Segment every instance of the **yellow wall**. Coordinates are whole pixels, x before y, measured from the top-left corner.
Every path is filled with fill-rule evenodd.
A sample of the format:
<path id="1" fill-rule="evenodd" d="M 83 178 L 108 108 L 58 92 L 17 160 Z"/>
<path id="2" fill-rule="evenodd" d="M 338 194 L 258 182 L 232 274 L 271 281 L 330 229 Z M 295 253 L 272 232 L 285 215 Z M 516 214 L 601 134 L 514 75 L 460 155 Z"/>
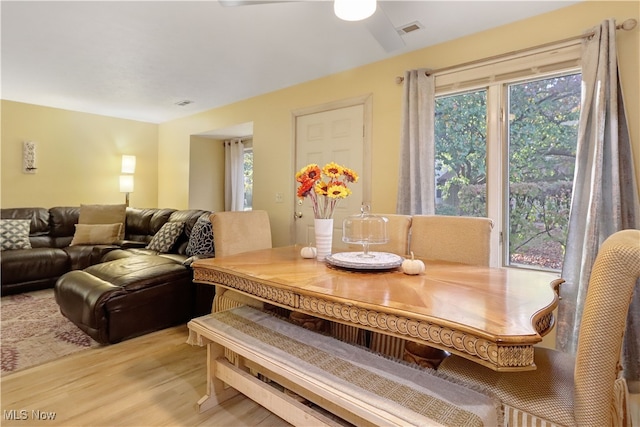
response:
<path id="1" fill-rule="evenodd" d="M 372 137 L 373 155 L 372 210 L 379 212 L 395 212 L 396 189 L 399 151 L 401 86 L 394 83 L 395 76 L 401 76 L 406 69 L 431 68 L 436 69 L 559 40 L 578 35 L 611 16 L 620 23 L 629 18 L 640 20 L 638 2 L 594 2 L 588 1 L 533 18 L 395 57 L 390 59 L 246 100 L 185 118 L 161 124 L 159 134 L 159 154 L 160 170 L 166 172 L 159 177 L 159 205 L 184 207 L 188 204 L 189 164 L 188 149 L 191 135 L 250 121 L 254 123 L 254 209 L 265 209 L 270 213 L 275 246 L 290 244 L 290 227 L 295 197 L 293 177 L 292 142 L 292 110 L 368 94 L 373 95 L 373 122 Z M 632 31 L 618 31 L 619 63 L 636 163 L 640 174 L 640 145 L 639 67 L 640 33 L 638 28 Z M 275 203 L 275 192 L 282 192 L 285 196 L 285 203 Z"/>
<path id="2" fill-rule="evenodd" d="M 222 140 L 193 136 L 190 145 L 189 178 L 189 199 L 188 208 L 193 209 L 201 209 L 211 211 L 223 211 L 225 202 L 224 197 L 224 148 Z"/>
<path id="3" fill-rule="evenodd" d="M 574 36 L 612 16 L 620 23 L 629 18 L 640 20 L 639 2 L 588 1 L 547 14 L 399 56 L 390 59 L 239 102 L 185 118 L 157 125 L 6 101 L 1 102 L 1 188 L 0 203 L 1 207 L 78 205 L 82 203 L 119 203 L 125 200 L 118 187 L 121 154 L 135 154 L 138 162 L 135 177 L 135 191 L 131 196 L 131 205 L 141 207 L 169 207 L 181 209 L 190 207 L 190 187 L 199 171 L 190 169 L 192 135 L 248 122 L 254 123 L 254 208 L 268 210 L 273 225 L 274 245 L 288 245 L 295 197 L 292 139 L 292 111 L 334 101 L 371 94 L 373 109 L 372 144 L 373 150 L 372 209 L 377 212 L 395 212 L 395 206 L 399 151 L 401 86 L 393 81 L 406 70 L 423 67 L 437 69 Z M 619 63 L 638 177 L 640 182 L 640 69 L 639 64 L 640 32 L 638 27 L 632 31 L 618 31 Z M 35 175 L 22 174 L 22 143 L 26 139 L 38 143 L 38 171 Z M 219 175 L 210 188 L 217 193 L 215 204 L 221 204 L 222 184 Z M 284 203 L 274 203 L 277 191 L 285 195 Z M 221 158 L 213 160 L 219 168 Z"/>
<path id="4" fill-rule="evenodd" d="M 124 203 L 125 197 L 119 190 L 119 180 L 122 154 L 136 155 L 137 164 L 134 179 L 134 191 L 130 196 L 131 205 L 142 207 L 157 207 L 158 193 L 158 125 L 14 102 L 3 100 L 1 106 L 1 195 L 0 204 L 3 208 L 16 207 L 31 207 L 78 206 L 82 204 L 113 203 Z M 37 146 L 37 171 L 34 175 L 22 173 L 22 147 L 25 140 L 35 141 Z"/>

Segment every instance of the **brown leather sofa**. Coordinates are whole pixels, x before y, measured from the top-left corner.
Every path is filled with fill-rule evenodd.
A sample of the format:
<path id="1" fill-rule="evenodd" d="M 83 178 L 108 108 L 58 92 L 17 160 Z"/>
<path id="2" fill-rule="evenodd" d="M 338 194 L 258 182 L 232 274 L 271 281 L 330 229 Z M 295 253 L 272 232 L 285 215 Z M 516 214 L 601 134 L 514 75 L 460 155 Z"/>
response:
<path id="1" fill-rule="evenodd" d="M 200 216 L 208 216 L 211 212 L 200 210 L 151 209 L 126 208 L 125 239 L 110 245 L 71 245 L 80 212 L 80 207 L 55 207 L 50 209 L 40 208 L 0 209 L 0 217 L 4 219 L 31 219 L 29 238 L 32 248 L 1 251 L 1 283 L 3 295 L 53 287 L 61 312 L 96 341 L 103 343 L 113 343 L 184 322 L 195 316 L 209 312 L 214 292 L 212 288 L 194 284 L 190 267 L 191 258 L 185 252 L 193 227 Z M 145 248 L 162 226 L 169 222 L 181 222 L 185 224 L 180 235 L 169 251 L 161 252 Z M 213 254 L 205 254 L 196 257 L 209 256 Z"/>

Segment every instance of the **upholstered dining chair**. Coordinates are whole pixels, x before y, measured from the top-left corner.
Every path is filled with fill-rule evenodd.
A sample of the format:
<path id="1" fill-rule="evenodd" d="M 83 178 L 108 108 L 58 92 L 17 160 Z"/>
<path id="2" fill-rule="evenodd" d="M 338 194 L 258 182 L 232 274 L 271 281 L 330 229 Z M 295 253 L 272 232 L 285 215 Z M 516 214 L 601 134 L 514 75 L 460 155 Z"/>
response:
<path id="1" fill-rule="evenodd" d="M 268 213 L 263 210 L 254 210 L 250 211 L 228 211 L 212 213 L 210 217 L 214 237 L 215 255 L 217 259 L 227 256 L 250 251 L 271 248 L 272 242 L 270 223 Z M 262 303 L 256 299 L 248 297 L 238 292 L 224 288 L 217 285 L 213 303 L 212 311 L 216 312 L 244 305 L 251 305 L 262 309 Z"/>
<path id="2" fill-rule="evenodd" d="M 409 238 L 409 253 L 413 252 L 414 256 L 418 258 L 456 262 L 473 265 L 489 266 L 490 256 L 490 235 L 493 224 L 492 219 L 481 217 L 447 216 L 437 215 L 414 215 L 411 220 L 411 230 Z M 428 368 L 435 368 L 448 353 L 425 345 L 373 332 L 371 338 L 370 349 L 384 354 L 416 363 Z"/>
<path id="3" fill-rule="evenodd" d="M 457 216 L 427 215 L 415 215 L 412 219 L 410 242 L 409 249 L 419 258 L 456 262 L 470 265 L 489 266 L 490 262 L 490 234 L 493 227 L 493 222 L 490 218 Z"/>
<path id="4" fill-rule="evenodd" d="M 626 382 L 620 375 L 619 363 L 624 332 L 631 298 L 640 275 L 640 230 L 624 230 L 613 234 L 601 245 L 592 269 L 579 331 L 576 357 L 555 350 L 539 347 L 535 349 L 536 370 L 516 373 L 502 373 L 493 371 L 458 356 L 449 356 L 440 366 L 438 371 L 469 385 L 486 389 L 494 393 L 503 403 L 506 425 L 563 426 L 629 426 L 628 393 Z"/>

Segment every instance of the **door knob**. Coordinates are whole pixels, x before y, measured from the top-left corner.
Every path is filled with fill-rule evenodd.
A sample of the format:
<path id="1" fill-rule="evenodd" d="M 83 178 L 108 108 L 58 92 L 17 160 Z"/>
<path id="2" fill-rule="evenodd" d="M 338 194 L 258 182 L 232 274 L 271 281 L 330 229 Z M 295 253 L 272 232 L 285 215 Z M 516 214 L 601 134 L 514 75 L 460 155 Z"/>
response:
<path id="1" fill-rule="evenodd" d="M 299 211 L 294 213 L 294 218 L 297 219 L 303 218 L 301 217 L 303 216 L 302 212 Z"/>

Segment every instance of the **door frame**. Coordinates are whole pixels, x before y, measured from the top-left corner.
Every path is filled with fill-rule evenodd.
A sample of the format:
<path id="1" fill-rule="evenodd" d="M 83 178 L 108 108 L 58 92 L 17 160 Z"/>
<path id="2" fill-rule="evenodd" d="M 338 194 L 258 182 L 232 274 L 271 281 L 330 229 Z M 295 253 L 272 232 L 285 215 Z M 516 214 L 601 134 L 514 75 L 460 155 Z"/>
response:
<path id="1" fill-rule="evenodd" d="M 370 93 L 365 95 L 333 101 L 327 103 L 306 107 L 299 108 L 291 111 L 291 130 L 292 134 L 291 139 L 293 143 L 291 147 L 291 156 L 293 173 L 290 175 L 294 176 L 296 172 L 297 128 L 297 118 L 302 116 L 355 106 L 359 105 L 363 105 L 363 170 L 359 172 L 359 182 L 362 186 L 363 192 L 363 201 L 367 201 L 371 202 L 372 194 L 372 94 Z M 290 244 L 294 244 L 296 235 L 295 217 L 297 198 L 296 194 L 297 188 L 295 180 L 292 180 L 293 184 L 293 198 L 294 202 L 293 209 L 290 216 Z"/>

